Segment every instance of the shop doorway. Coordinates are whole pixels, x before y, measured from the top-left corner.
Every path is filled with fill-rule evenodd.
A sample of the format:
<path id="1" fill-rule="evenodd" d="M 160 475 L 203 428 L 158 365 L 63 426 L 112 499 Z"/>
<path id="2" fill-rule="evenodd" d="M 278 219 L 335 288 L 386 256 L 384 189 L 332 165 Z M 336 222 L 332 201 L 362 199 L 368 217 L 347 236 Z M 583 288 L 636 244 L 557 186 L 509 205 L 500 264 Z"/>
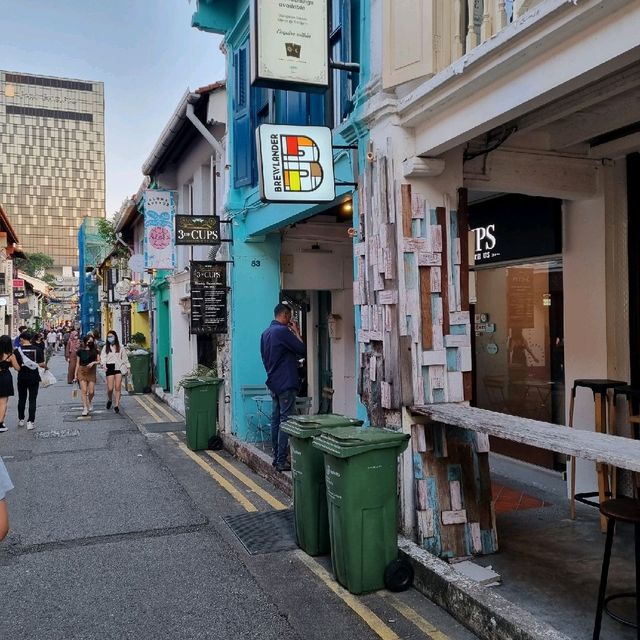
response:
<path id="1" fill-rule="evenodd" d="M 352 416 L 356 413 L 355 343 L 355 311 L 353 303 L 353 244 L 348 232 L 352 219 L 325 213 L 287 228 L 283 233 L 281 253 L 282 300 L 290 304 L 299 322 L 307 348 L 307 357 L 301 370 L 301 395 L 310 398 L 310 411 L 320 413 L 334 412 Z"/>
<path id="2" fill-rule="evenodd" d="M 562 248 L 556 236 L 562 208 L 559 202 L 546 199 L 509 196 L 486 202 L 475 213 L 470 206 L 470 225 L 477 250 L 472 267 L 475 286 L 475 301 L 472 318 L 474 330 L 473 352 L 474 406 L 502 413 L 564 425 L 565 415 L 563 286 L 561 256 L 538 257 L 534 254 Z M 492 437 L 491 444 L 492 451 L 550 469 L 562 469 L 565 463 L 552 452 Z M 508 228 L 517 233 L 515 242 L 505 245 L 509 240 Z M 535 236 L 526 232 L 532 221 L 538 226 Z M 528 216 L 526 223 L 519 219 L 519 214 Z M 525 242 L 518 246 L 521 237 Z"/>

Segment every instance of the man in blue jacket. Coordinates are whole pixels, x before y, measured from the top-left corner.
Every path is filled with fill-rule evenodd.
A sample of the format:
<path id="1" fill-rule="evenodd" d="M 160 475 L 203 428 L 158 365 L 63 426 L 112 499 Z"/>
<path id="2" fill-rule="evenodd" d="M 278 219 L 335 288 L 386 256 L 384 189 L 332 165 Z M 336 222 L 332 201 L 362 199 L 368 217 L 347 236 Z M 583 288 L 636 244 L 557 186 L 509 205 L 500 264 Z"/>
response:
<path id="1" fill-rule="evenodd" d="M 277 304 L 274 310 L 274 319 L 261 336 L 261 356 L 267 375 L 266 384 L 272 395 L 272 409 L 271 430 L 274 460 L 273 464 L 279 472 L 290 470 L 290 466 L 287 462 L 288 435 L 280 430 L 280 424 L 294 412 L 296 398 L 300 384 L 298 370 L 299 360 L 306 357 L 306 347 L 302 340 L 299 328 L 296 322 L 292 320 L 292 309 L 284 304 Z"/>

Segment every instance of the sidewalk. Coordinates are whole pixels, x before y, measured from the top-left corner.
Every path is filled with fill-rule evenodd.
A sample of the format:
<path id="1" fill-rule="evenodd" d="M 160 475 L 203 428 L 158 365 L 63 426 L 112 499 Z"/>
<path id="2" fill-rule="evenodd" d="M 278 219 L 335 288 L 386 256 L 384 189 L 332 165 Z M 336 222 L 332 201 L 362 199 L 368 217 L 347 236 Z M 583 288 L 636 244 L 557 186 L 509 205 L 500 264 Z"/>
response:
<path id="1" fill-rule="evenodd" d="M 489 640 L 575 640 L 591 637 L 604 543 L 596 511 L 578 503 L 578 519 L 574 522 L 567 518 L 566 488 L 563 481 L 542 471 L 534 475 L 534 485 L 525 484 L 520 467 L 508 459 L 492 456 L 492 463 L 500 552 L 475 559 L 476 564 L 493 567 L 503 578 L 499 587 L 484 587 L 458 574 L 452 566 L 432 556 L 407 539 L 400 538 L 401 552 L 413 563 L 417 576 L 415 587 L 482 638 Z M 286 494 L 292 496 L 291 474 L 276 473 L 271 464 L 271 458 L 263 444 L 245 443 L 228 434 L 223 434 L 224 447 L 239 460 Z M 608 592 L 633 591 L 633 565 L 628 555 L 633 543 L 630 528 L 619 527 L 615 538 Z M 619 624 L 604 615 L 602 639 L 631 640 L 636 637 L 635 630 Z M 633 617 L 633 601 L 625 601 L 616 607 L 623 615 Z"/>
<path id="2" fill-rule="evenodd" d="M 326 557 L 317 561 L 296 550 L 290 538 L 288 550 L 250 554 L 228 523 L 249 516 L 257 522 L 289 515 L 290 499 L 224 452 L 215 452 L 216 458 L 187 451 L 180 417 L 150 395 L 123 397 L 120 416 L 105 409 L 105 385 L 99 383 L 94 415 L 86 420 L 80 418 L 80 402 L 71 398 L 71 388 L 62 377 L 66 363 L 57 355 L 50 364 L 60 383 L 41 391 L 36 432 L 16 429 L 15 398 L 10 404 L 7 422 L 10 431 L 0 435 L 0 449 L 16 487 L 8 496 L 12 530 L 6 542 L 0 544 L 0 638 L 15 640 L 186 640 L 206 638 L 225 640 L 299 638 L 324 640 L 329 632 L 334 640 L 410 639 L 472 640 L 474 636 L 413 590 L 396 597 L 384 593 L 355 598 L 340 588 L 330 576 Z M 263 527 L 256 539 L 272 544 L 284 542 Z"/>

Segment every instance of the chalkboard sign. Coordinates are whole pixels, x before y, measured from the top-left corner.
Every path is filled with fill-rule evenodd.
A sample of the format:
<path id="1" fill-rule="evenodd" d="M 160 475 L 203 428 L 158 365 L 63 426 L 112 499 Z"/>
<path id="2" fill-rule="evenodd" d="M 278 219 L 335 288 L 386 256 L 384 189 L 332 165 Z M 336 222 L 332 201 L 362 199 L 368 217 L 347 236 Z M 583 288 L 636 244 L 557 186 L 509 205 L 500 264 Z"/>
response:
<path id="1" fill-rule="evenodd" d="M 132 328 L 131 321 L 131 304 L 120 304 L 121 316 L 121 334 L 120 338 L 121 344 L 128 345 L 131 341 L 131 332 Z"/>
<path id="2" fill-rule="evenodd" d="M 175 245 L 214 245 L 220 243 L 220 223 L 217 216 L 205 216 L 175 215 Z"/>
<path id="3" fill-rule="evenodd" d="M 208 261 L 191 261 L 190 266 L 191 284 L 190 288 L 191 304 L 191 317 L 190 332 L 195 335 L 227 333 L 227 302 L 226 265 Z"/>

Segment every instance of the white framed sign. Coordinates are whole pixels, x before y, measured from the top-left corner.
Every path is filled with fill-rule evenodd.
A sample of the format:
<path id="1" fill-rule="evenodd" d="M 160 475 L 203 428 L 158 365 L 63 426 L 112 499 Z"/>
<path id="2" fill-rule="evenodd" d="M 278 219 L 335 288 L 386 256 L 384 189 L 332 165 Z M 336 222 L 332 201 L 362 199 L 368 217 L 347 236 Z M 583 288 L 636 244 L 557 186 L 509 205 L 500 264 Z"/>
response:
<path id="1" fill-rule="evenodd" d="M 251 11 L 251 33 L 252 53 L 251 57 L 252 85 L 297 90 L 310 90 L 325 91 L 329 85 L 329 0 L 252 0 Z"/>
<path id="2" fill-rule="evenodd" d="M 266 202 L 297 203 L 312 203 L 329 202 L 335 199 L 335 184 L 331 130 L 327 127 L 311 127 L 287 125 L 260 125 L 256 130 L 261 199 Z"/>

